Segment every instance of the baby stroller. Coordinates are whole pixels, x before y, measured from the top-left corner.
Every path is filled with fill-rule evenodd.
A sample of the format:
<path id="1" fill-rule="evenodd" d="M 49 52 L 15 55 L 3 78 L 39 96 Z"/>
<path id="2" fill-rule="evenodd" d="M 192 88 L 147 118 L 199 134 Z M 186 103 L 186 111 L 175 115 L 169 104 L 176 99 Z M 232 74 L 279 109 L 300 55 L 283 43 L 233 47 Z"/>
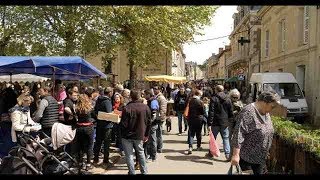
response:
<path id="1" fill-rule="evenodd" d="M 0 166 L 0 173 L 3 174 L 77 174 L 76 168 L 70 168 L 75 164 L 77 164 L 76 160 L 69 155 L 64 149 L 64 146 L 61 146 L 61 144 L 57 144 L 56 140 L 54 141 L 44 133 L 40 132 L 46 138 L 40 140 L 39 136 L 35 137 L 28 133 L 23 132 L 18 135 L 18 146 L 11 149 L 8 156 L 2 159 L 2 162 Z M 57 128 L 53 128 L 52 132 L 53 131 L 59 129 Z M 55 143 L 55 145 L 52 144 Z"/>

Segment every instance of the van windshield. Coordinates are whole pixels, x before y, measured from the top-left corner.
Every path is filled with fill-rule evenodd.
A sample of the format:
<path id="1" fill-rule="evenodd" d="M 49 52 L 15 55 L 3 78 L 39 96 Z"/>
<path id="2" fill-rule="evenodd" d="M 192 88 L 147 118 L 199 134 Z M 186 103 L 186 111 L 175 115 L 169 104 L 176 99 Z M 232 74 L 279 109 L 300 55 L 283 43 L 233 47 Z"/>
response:
<path id="1" fill-rule="evenodd" d="M 297 83 L 266 83 L 263 88 L 264 90 L 268 90 L 275 91 L 282 99 L 297 98 L 303 98 L 302 92 L 301 91 Z"/>

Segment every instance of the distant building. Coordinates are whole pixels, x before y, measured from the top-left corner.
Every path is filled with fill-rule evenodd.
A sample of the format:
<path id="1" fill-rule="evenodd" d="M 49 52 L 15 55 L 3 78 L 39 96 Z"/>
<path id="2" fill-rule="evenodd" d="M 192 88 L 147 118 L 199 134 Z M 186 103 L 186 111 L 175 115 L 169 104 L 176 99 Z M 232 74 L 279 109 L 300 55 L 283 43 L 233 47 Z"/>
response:
<path id="1" fill-rule="evenodd" d="M 209 79 L 213 79 L 218 77 L 217 70 L 218 59 L 217 55 L 213 53 L 211 57 L 208 58 L 207 73 L 207 74 L 206 78 Z"/>
<path id="2" fill-rule="evenodd" d="M 159 51 L 157 55 L 155 55 L 150 64 L 144 67 L 138 67 L 136 72 L 136 76 L 138 83 L 138 88 L 145 88 L 145 82 L 144 77 L 150 75 L 165 75 L 182 76 L 186 76 L 185 60 L 186 56 L 183 52 L 182 46 L 176 50 L 167 51 L 165 50 Z M 129 63 L 127 55 L 127 50 L 123 48 L 119 48 L 115 56 L 115 60 L 110 62 L 105 65 L 104 61 L 104 54 L 93 54 L 85 57 L 86 59 L 104 73 L 108 75 L 110 82 L 115 81 L 113 82 L 118 82 L 123 83 L 129 80 Z"/>

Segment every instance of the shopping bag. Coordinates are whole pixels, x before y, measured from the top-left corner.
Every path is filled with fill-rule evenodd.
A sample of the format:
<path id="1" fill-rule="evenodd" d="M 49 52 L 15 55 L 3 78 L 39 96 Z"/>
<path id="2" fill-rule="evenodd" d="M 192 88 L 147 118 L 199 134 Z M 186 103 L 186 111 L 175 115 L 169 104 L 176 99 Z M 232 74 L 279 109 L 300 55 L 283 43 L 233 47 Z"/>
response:
<path id="1" fill-rule="evenodd" d="M 216 156 L 214 157 L 219 157 L 220 155 L 220 151 L 216 141 L 212 132 L 210 130 L 209 139 L 209 147 L 211 155 Z"/>
<path id="2" fill-rule="evenodd" d="M 242 175 L 243 174 L 239 164 L 234 166 L 236 167 L 234 172 L 233 166 L 235 165 L 231 165 L 228 171 L 228 175 Z"/>
<path id="3" fill-rule="evenodd" d="M 189 114 L 189 102 L 186 107 L 183 115 L 185 115 L 183 116 L 187 118 Z"/>

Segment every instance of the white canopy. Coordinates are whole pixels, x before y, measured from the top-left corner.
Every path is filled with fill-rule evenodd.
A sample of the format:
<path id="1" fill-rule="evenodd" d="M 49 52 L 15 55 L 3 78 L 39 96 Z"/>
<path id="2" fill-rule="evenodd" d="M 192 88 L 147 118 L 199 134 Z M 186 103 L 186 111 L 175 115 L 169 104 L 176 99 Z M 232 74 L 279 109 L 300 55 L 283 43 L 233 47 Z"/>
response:
<path id="1" fill-rule="evenodd" d="M 21 82 L 36 82 L 41 81 L 41 82 L 51 79 L 49 78 L 43 77 L 30 74 L 15 74 L 14 76 L 13 74 L 10 80 L 10 75 L 4 75 L 0 76 L 0 82 L 5 82 L 3 81 L 9 82 L 11 79 L 13 83 L 14 82 L 16 81 L 19 82 L 23 81 Z"/>

